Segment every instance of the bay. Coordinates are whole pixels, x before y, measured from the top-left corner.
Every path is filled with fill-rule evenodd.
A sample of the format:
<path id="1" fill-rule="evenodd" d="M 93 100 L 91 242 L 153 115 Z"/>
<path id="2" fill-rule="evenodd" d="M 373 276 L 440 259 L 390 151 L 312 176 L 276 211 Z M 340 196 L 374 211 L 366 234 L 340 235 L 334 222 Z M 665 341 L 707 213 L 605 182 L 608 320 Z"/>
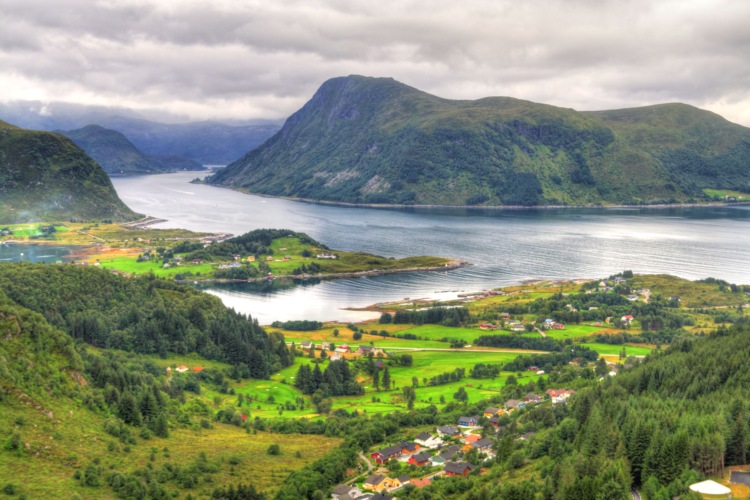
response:
<path id="1" fill-rule="evenodd" d="M 372 317 L 372 313 L 342 309 L 405 298 L 453 298 L 459 293 L 503 286 L 533 279 L 598 278 L 629 269 L 637 273 L 666 273 L 690 279 L 713 277 L 736 283 L 750 283 L 750 206 L 647 208 L 495 210 L 489 209 L 392 209 L 339 207 L 251 195 L 217 187 L 188 183 L 201 172 L 182 173 L 112 179 L 120 198 L 135 211 L 167 220 L 154 227 L 180 227 L 198 231 L 242 233 L 259 228 L 287 228 L 306 233 L 334 249 L 372 252 L 383 256 L 436 255 L 464 259 L 473 265 L 450 272 L 400 274 L 377 277 L 327 281 L 304 287 L 260 289 L 254 286 L 211 286 L 207 291 L 221 297 L 227 305 L 267 323 L 276 320 L 307 319 L 352 321 Z"/>

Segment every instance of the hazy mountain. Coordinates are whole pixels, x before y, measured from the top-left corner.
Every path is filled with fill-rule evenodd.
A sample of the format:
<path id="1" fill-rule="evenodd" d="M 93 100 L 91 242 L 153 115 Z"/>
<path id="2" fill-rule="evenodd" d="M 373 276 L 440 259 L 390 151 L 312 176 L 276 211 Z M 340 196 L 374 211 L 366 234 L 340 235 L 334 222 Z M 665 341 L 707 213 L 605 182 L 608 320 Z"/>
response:
<path id="1" fill-rule="evenodd" d="M 208 182 L 241 188 L 264 194 L 356 203 L 521 205 L 678 203 L 705 199 L 704 188 L 716 188 L 750 191 L 750 129 L 729 122 L 715 114 L 682 104 L 669 104 L 631 109 L 588 113 L 506 97 L 492 97 L 471 101 L 448 100 L 433 96 L 390 79 L 350 76 L 327 80 L 307 104 L 289 118 L 281 130 L 264 144 L 209 178 Z"/>
<path id="2" fill-rule="evenodd" d="M 124 175 L 158 173 L 180 170 L 199 170 L 203 168 L 202 164 L 194 160 L 178 157 L 165 157 L 146 155 L 133 145 L 122 133 L 96 125 L 89 125 L 80 129 L 59 132 L 72 140 L 104 168 L 109 175 Z"/>
<path id="3" fill-rule="evenodd" d="M 109 219 L 118 220 L 131 219 L 137 216 L 118 197 L 109 178 L 102 168 L 69 139 L 54 133 L 22 129 L 0 121 L 0 222 L 6 223 L 32 221 L 49 221 L 79 219 Z"/>
<path id="4" fill-rule="evenodd" d="M 71 130 L 94 124 L 120 132 L 139 149 L 148 155 L 185 157 L 204 164 L 226 164 L 235 160 L 262 143 L 279 130 L 280 126 L 274 122 L 257 120 L 253 121 L 220 123 L 215 121 L 187 122 L 185 117 L 152 112 L 140 112 L 123 108 L 91 106 L 63 103 L 45 103 L 29 101 L 0 104 L 0 119 L 29 129 L 46 130 Z"/>

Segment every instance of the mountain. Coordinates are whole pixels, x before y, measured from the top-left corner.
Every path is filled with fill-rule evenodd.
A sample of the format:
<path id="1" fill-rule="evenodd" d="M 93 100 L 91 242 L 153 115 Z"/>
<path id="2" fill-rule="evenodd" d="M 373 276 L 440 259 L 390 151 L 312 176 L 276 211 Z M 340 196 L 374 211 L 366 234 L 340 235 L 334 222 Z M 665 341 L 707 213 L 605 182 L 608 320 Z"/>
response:
<path id="1" fill-rule="evenodd" d="M 137 217 L 118 197 L 109 178 L 102 168 L 69 139 L 58 134 L 22 129 L 0 121 L 0 219 L 3 223 L 79 219 L 101 219 L 124 220 Z"/>
<path id="2" fill-rule="evenodd" d="M 120 132 L 139 149 L 147 155 L 185 157 L 203 164 L 215 164 L 224 165 L 236 160 L 265 141 L 280 129 L 275 122 L 258 120 L 254 121 L 220 123 L 214 121 L 188 122 L 186 117 L 161 113 L 137 111 L 125 108 L 94 106 L 55 102 L 47 103 L 36 101 L 15 101 L 0 104 L 0 118 L 25 128 L 48 131 L 77 129 L 93 124 Z"/>
<path id="3" fill-rule="evenodd" d="M 265 143 L 209 178 L 207 182 L 265 194 L 340 202 L 389 204 L 500 205 L 569 205 L 683 203 L 708 199 L 703 189 L 722 189 L 750 192 L 750 129 L 729 122 L 717 115 L 681 103 L 612 111 L 583 112 L 506 97 L 492 97 L 471 101 L 448 100 L 433 96 L 388 78 L 352 76 L 327 80 L 304 106 L 287 120 L 282 129 Z"/>
<path id="4" fill-rule="evenodd" d="M 59 132 L 72 140 L 104 168 L 109 175 L 120 175 L 158 173 L 179 170 L 200 170 L 204 168 L 201 163 L 186 158 L 176 157 L 163 157 L 146 155 L 133 145 L 122 133 L 96 125 L 89 125 L 79 129 Z"/>
<path id="5" fill-rule="evenodd" d="M 265 141 L 280 129 L 275 124 L 245 125 L 229 125 L 210 121 L 179 124 L 167 124 L 149 121 L 118 117 L 114 117 L 98 124 L 122 132 L 132 143 L 147 154 L 162 156 L 178 156 L 188 158 L 204 164 L 217 164 L 224 165 L 236 160 Z"/>

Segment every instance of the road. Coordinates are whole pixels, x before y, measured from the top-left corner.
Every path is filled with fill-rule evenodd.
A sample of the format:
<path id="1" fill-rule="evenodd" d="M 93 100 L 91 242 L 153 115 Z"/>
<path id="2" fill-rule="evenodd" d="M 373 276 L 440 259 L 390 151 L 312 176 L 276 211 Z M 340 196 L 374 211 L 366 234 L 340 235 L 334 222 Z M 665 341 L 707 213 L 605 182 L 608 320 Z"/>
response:
<path id="1" fill-rule="evenodd" d="M 637 490 L 633 488 L 631 491 L 631 495 L 633 500 L 642 500 L 642 498 L 640 494 Z"/>
<path id="2" fill-rule="evenodd" d="M 366 475 L 367 473 L 368 477 L 373 469 L 373 466 L 369 459 L 360 451 L 359 453 L 359 457 L 366 465 L 368 469 L 367 470 Z M 350 484 L 356 480 L 360 475 L 358 475 L 345 482 L 345 484 Z"/>

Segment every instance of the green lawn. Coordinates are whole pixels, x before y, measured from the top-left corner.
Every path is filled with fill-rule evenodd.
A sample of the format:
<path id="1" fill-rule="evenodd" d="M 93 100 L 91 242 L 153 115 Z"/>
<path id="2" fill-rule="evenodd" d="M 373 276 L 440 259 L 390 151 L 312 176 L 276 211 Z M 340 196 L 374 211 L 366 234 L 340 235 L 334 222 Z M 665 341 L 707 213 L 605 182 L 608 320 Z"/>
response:
<path id="1" fill-rule="evenodd" d="M 172 265 L 168 268 L 164 268 L 162 262 L 156 259 L 141 262 L 137 262 L 136 257 L 131 255 L 120 257 L 100 259 L 101 267 L 107 269 L 112 269 L 131 274 L 142 274 L 152 272 L 157 276 L 168 277 L 172 277 L 177 274 L 192 273 L 198 277 L 210 277 L 217 266 L 216 264 L 206 263 L 196 264 L 186 263 L 178 265 Z"/>
<path id="2" fill-rule="evenodd" d="M 437 340 L 445 338 L 459 340 L 463 340 L 470 344 L 478 337 L 487 333 L 477 328 L 456 328 L 430 324 L 432 325 L 424 325 L 413 327 L 397 332 L 396 335 L 411 334 L 429 340 Z"/>
<path id="3" fill-rule="evenodd" d="M 625 345 L 626 346 L 598 343 L 582 343 L 581 345 L 595 350 L 602 355 L 619 355 L 623 347 L 625 347 L 627 356 L 635 355 L 638 356 L 644 356 L 651 352 L 653 349 L 642 347 L 631 346 Z"/>
<path id="4" fill-rule="evenodd" d="M 548 337 L 560 340 L 571 339 L 588 336 L 602 330 L 602 327 L 598 327 L 586 325 L 570 325 L 566 324 L 564 330 L 557 330 L 551 329 L 544 332 Z"/>

